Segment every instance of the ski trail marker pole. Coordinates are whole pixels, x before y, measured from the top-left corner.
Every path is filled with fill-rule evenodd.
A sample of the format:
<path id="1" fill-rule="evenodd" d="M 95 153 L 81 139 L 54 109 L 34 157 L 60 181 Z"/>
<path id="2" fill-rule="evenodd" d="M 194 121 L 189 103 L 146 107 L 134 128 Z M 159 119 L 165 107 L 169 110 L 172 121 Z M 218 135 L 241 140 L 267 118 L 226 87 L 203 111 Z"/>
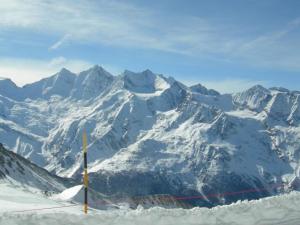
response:
<path id="1" fill-rule="evenodd" d="M 83 183 L 84 185 L 84 213 L 87 214 L 88 208 L 88 180 L 87 163 L 87 137 L 86 132 L 84 129 L 83 136 L 83 147 L 84 165 Z"/>

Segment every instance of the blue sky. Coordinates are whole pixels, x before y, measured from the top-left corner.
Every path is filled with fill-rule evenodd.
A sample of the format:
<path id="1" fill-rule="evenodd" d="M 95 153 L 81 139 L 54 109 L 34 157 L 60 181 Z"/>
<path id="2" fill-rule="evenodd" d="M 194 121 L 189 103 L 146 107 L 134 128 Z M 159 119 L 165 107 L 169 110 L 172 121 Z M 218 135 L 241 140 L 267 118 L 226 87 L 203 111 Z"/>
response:
<path id="1" fill-rule="evenodd" d="M 203 0 L 187 1 L 171 0 L 133 1 L 69 0 L 52 1 L 48 0 L 0 0 L 0 77 L 9 77 L 19 85 L 35 81 L 43 77 L 53 74 L 61 68 L 65 67 L 75 72 L 86 69 L 95 64 L 99 64 L 115 75 L 120 74 L 124 70 L 141 71 L 147 69 L 175 78 L 187 84 L 200 83 L 223 92 L 233 92 L 245 89 L 256 84 L 261 84 L 268 87 L 275 86 L 282 86 L 300 91 L 300 0 Z"/>

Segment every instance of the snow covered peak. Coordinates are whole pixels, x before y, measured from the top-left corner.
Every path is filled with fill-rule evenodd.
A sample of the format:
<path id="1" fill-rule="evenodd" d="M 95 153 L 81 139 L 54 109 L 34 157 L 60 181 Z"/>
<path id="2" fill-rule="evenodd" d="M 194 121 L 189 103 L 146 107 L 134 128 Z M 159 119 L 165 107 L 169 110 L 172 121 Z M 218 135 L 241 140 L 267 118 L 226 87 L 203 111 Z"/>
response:
<path id="1" fill-rule="evenodd" d="M 76 74 L 75 74 L 64 68 L 62 70 L 57 73 L 53 76 L 45 80 L 45 81 L 42 88 L 42 95 L 46 97 L 49 97 L 53 95 L 58 95 L 64 97 L 68 97 L 70 94 L 71 89 L 73 88 L 74 82 L 76 78 Z"/>
<path id="2" fill-rule="evenodd" d="M 260 85 L 256 85 L 243 92 L 238 93 L 233 96 L 234 103 L 241 107 L 247 107 L 252 110 L 257 111 L 261 111 L 266 105 L 268 101 L 271 97 L 271 91 L 267 89 Z"/>
<path id="3" fill-rule="evenodd" d="M 7 80 L 11 80 L 8 78 L 4 77 L 0 77 L 0 81 Z"/>
<path id="4" fill-rule="evenodd" d="M 25 85 L 20 91 L 22 92 L 23 99 L 29 98 L 32 99 L 39 99 L 37 98 L 45 99 L 49 99 L 51 96 L 56 95 L 63 97 L 67 97 L 69 96 L 75 80 L 77 75 L 68 70 L 64 68 L 60 70 L 60 71 L 53 75 L 49 77 L 43 79 L 34 83 Z"/>
<path id="5" fill-rule="evenodd" d="M 94 65 L 94 66 L 85 71 L 84 71 L 80 73 L 79 72 L 79 76 L 96 77 L 103 78 L 107 77 L 105 78 L 111 78 L 114 76 L 108 72 L 102 67 L 98 65 Z"/>
<path id="6" fill-rule="evenodd" d="M 79 74 L 77 78 L 73 89 L 71 94 L 73 97 L 86 99 L 94 97 L 99 95 L 105 90 L 111 86 L 114 80 L 114 76 L 102 68 L 101 66 L 96 65 L 91 68 L 87 70 L 80 73 Z"/>
<path id="7" fill-rule="evenodd" d="M 271 100 L 268 103 L 265 109 L 269 116 L 269 120 L 276 121 L 290 122 L 295 123 L 299 122 L 299 102 L 297 98 L 293 98 L 289 93 L 283 92 L 275 92 L 272 96 Z"/>
<path id="8" fill-rule="evenodd" d="M 16 86 L 16 85 L 11 79 L 7 78 L 0 77 L 0 84 L 3 85 L 4 84 L 9 85 Z"/>
<path id="9" fill-rule="evenodd" d="M 65 75 L 73 74 L 71 71 L 63 67 L 58 73 L 61 74 L 67 74 Z"/>
<path id="10" fill-rule="evenodd" d="M 191 86 L 190 87 L 191 91 L 194 92 L 199 93 L 205 95 L 219 96 L 220 94 L 220 93 L 212 89 L 208 89 L 199 83 L 200 84 L 198 84 Z"/>
<path id="11" fill-rule="evenodd" d="M 96 65 L 91 68 L 87 70 L 82 72 L 77 75 L 68 70 L 63 68 L 57 73 L 50 77 L 46 78 L 34 83 L 26 85 L 21 90 L 23 99 L 27 98 L 34 99 L 42 98 L 43 99 L 48 99 L 52 96 L 57 95 L 64 98 L 73 97 L 78 99 L 82 98 L 87 99 L 101 94 L 104 89 L 110 86 L 115 77 L 101 67 Z"/>
<path id="12" fill-rule="evenodd" d="M 287 89 L 282 87 L 272 87 L 268 89 L 272 91 L 283 92 L 287 93 L 291 92 Z"/>
<path id="13" fill-rule="evenodd" d="M 59 82 L 63 82 L 70 83 L 74 82 L 75 78 L 76 78 L 76 74 L 72 73 L 72 72 L 64 68 L 62 68 L 59 72 L 54 75 L 55 77 L 55 79 L 53 81 L 57 84 Z M 51 80 L 51 79 L 52 78 L 48 79 Z"/>
<path id="14" fill-rule="evenodd" d="M 138 73 L 133 72 L 128 70 L 125 70 L 123 74 L 124 76 L 124 80 L 126 83 L 126 84 L 137 87 L 147 86 L 148 85 L 153 86 L 153 85 L 155 81 L 156 75 L 149 70 L 146 70 L 142 72 Z"/>
<path id="15" fill-rule="evenodd" d="M 148 70 L 142 71 L 144 72 L 137 73 L 126 70 L 124 72 L 122 78 L 123 76 L 124 82 L 124 87 L 129 90 L 133 92 L 140 93 L 154 93 L 158 91 L 162 91 L 170 87 L 169 81 L 164 77 L 161 75 L 154 74 L 153 72 L 147 69 Z"/>
<path id="16" fill-rule="evenodd" d="M 11 98 L 11 99 L 18 100 L 20 97 L 19 88 L 17 86 L 11 79 L 7 78 L 0 78 L 0 95 Z"/>
<path id="17" fill-rule="evenodd" d="M 250 94 L 261 93 L 269 94 L 270 92 L 269 90 L 261 85 L 254 85 L 254 86 L 245 91 L 246 92 Z"/>

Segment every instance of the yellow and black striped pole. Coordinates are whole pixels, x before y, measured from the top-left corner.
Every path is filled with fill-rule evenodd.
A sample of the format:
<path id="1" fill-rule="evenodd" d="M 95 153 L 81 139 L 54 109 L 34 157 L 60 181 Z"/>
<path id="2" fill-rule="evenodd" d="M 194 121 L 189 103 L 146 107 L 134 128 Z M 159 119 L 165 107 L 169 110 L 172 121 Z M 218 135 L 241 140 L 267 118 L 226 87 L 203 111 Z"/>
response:
<path id="1" fill-rule="evenodd" d="M 87 214 L 88 206 L 88 181 L 87 164 L 87 137 L 86 132 L 84 129 L 83 136 L 83 147 L 84 165 L 83 183 L 84 185 L 84 213 Z"/>

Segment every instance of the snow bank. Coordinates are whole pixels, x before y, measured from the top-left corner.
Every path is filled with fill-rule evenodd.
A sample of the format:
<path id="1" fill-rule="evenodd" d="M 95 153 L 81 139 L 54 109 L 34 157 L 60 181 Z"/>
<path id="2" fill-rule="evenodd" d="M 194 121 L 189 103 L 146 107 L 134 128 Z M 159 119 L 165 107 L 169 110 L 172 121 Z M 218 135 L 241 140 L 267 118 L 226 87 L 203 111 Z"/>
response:
<path id="1" fill-rule="evenodd" d="M 150 225 L 154 224 L 157 225 L 187 225 L 191 224 L 204 225 L 216 224 L 223 225 L 227 224 L 234 225 L 238 224 L 245 225 L 273 225 L 277 224 L 284 225 L 300 225 L 300 211 L 299 207 L 300 199 L 300 192 L 294 192 L 290 194 L 253 201 L 246 201 L 240 202 L 227 206 L 221 206 L 210 209 L 205 208 L 183 209 L 165 209 L 157 207 L 149 209 L 144 209 L 140 207 L 136 210 L 122 209 L 124 210 L 90 210 L 88 215 L 83 215 L 81 205 L 70 207 L 36 211 L 20 212 L 12 212 L 18 210 L 25 210 L 57 206 L 70 205 L 70 203 L 64 202 L 60 202 L 44 198 L 40 196 L 24 192 L 5 185 L 0 185 L 0 224 L 7 225 L 28 224 L 33 225 L 37 224 L 50 225 L 70 224 L 75 225 L 96 225 L 107 224 L 112 225 L 116 224 L 129 225 L 137 224 Z"/>
<path id="2" fill-rule="evenodd" d="M 62 193 L 55 195 L 52 196 L 51 199 L 61 201 L 75 202 L 81 204 L 85 203 L 84 202 L 84 186 L 82 185 L 79 185 L 72 187 L 63 191 Z M 106 196 L 94 191 L 95 190 L 89 189 L 88 198 L 89 206 L 95 209 L 108 210 L 106 209 L 120 208 L 112 202 L 106 198 Z"/>
<path id="3" fill-rule="evenodd" d="M 74 199 L 82 189 L 83 187 L 82 185 L 78 185 L 73 187 L 72 187 L 65 190 L 61 193 L 54 197 L 57 199 L 64 200 L 66 201 L 69 200 L 69 201 Z"/>

